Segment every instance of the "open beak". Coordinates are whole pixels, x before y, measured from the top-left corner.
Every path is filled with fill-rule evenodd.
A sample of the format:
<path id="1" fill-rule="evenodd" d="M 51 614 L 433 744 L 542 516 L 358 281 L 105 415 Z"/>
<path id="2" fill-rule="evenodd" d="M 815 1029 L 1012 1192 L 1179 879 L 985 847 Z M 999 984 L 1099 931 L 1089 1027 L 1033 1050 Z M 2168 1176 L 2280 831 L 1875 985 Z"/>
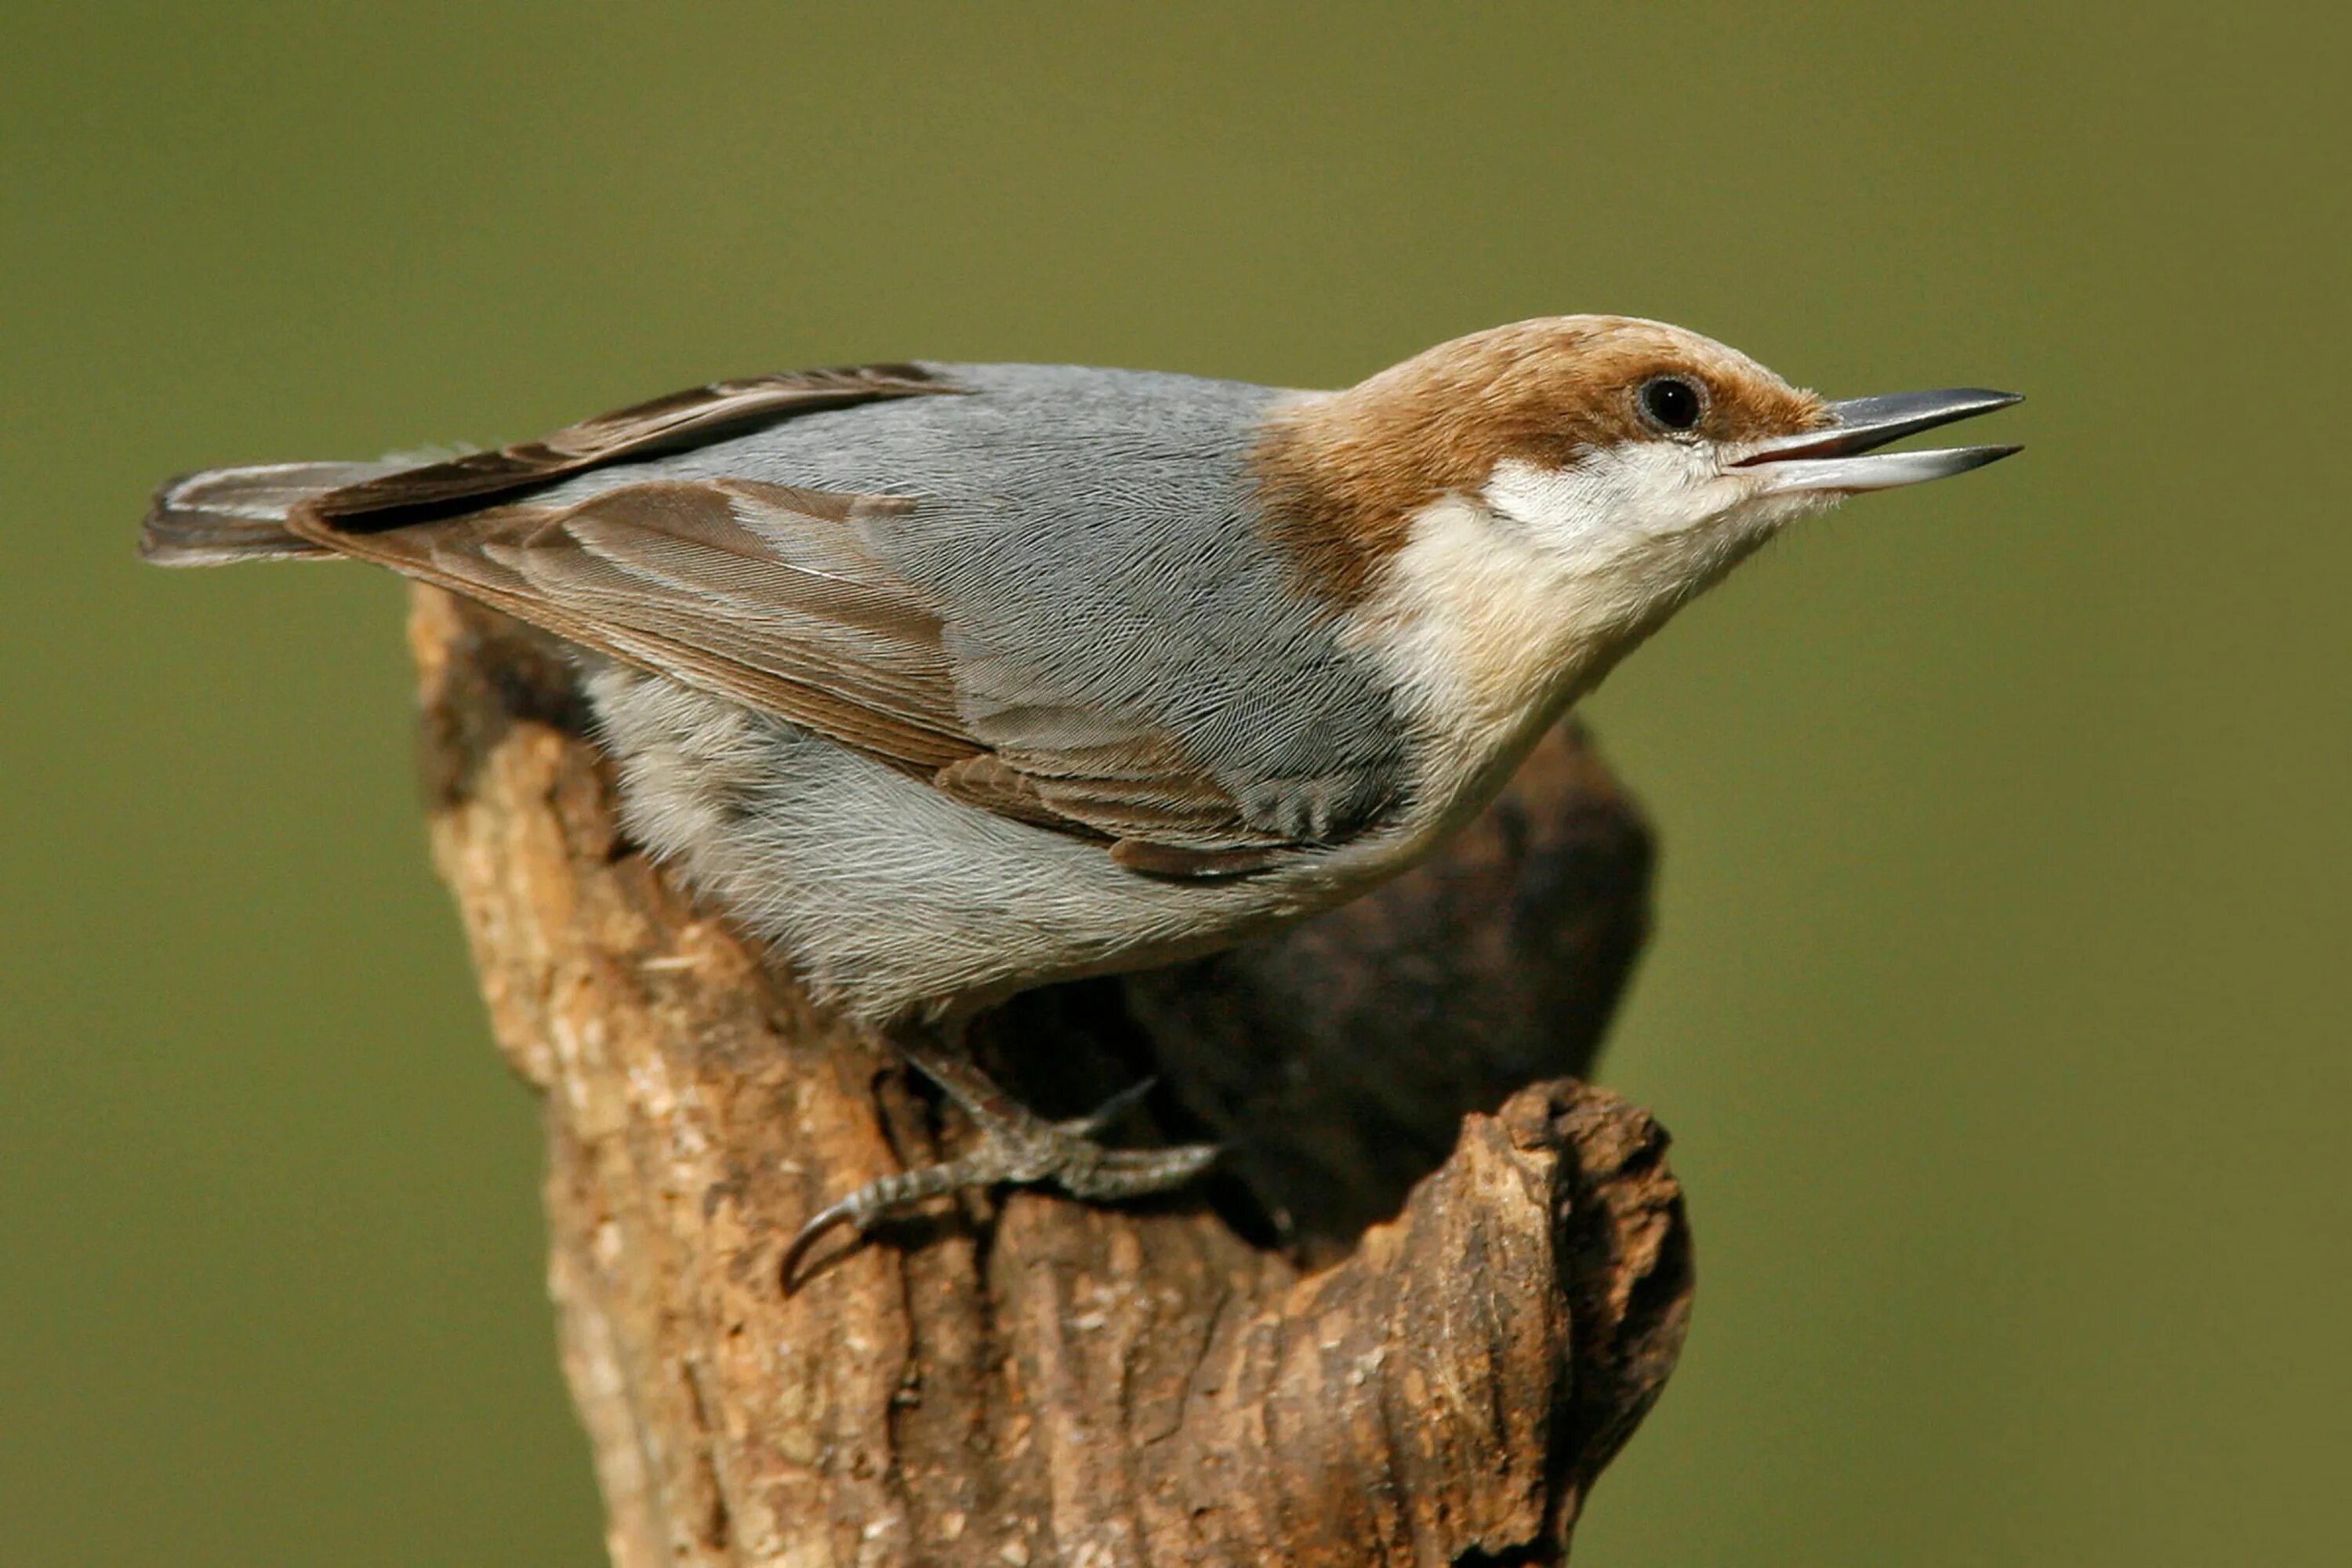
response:
<path id="1" fill-rule="evenodd" d="M 1767 469 L 1771 479 L 1770 493 L 1806 492 L 1848 493 L 1894 488 L 1938 479 L 1979 468 L 2022 449 L 2013 444 L 1879 453 L 1874 449 L 1915 433 L 2006 407 L 2021 400 L 2019 395 L 1979 389 L 1951 389 L 1851 399 L 1828 405 L 1832 423 L 1815 429 L 1759 443 L 1730 466 Z"/>

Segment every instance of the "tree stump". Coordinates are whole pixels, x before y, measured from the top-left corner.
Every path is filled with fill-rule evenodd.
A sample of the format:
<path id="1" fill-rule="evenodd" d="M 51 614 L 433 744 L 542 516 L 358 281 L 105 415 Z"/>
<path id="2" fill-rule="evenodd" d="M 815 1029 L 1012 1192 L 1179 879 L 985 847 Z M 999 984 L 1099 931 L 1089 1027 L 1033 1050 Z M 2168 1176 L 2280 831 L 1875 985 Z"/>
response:
<path id="1" fill-rule="evenodd" d="M 561 647 L 493 611 L 420 588 L 413 610 L 436 858 L 457 894 L 500 1047 L 544 1103 L 554 1296 L 567 1377 L 593 1442 L 615 1564 L 1138 1565 L 1556 1563 L 1591 1483 L 1658 1395 L 1683 1339 L 1692 1283 L 1688 1237 L 1662 1132 L 1644 1113 L 1573 1078 L 1587 1067 L 1643 931 L 1649 850 L 1643 823 L 1578 734 L 1551 736 L 1504 799 L 1443 856 L 1368 898 L 1277 937 L 1179 969 L 1022 996 L 974 1031 L 988 1065 L 1038 1110 L 1066 1115 L 1157 1071 L 1137 1141 L 1212 1137 L 1230 1152 L 1201 1191 L 1113 1209 L 1024 1191 L 953 1201 L 854 1246 L 821 1246 L 791 1294 L 778 1277 L 781 1250 L 807 1215 L 877 1173 L 954 1152 L 967 1129 L 871 1039 L 822 1015 L 759 951 L 670 883 L 615 827 L 611 784 Z"/>

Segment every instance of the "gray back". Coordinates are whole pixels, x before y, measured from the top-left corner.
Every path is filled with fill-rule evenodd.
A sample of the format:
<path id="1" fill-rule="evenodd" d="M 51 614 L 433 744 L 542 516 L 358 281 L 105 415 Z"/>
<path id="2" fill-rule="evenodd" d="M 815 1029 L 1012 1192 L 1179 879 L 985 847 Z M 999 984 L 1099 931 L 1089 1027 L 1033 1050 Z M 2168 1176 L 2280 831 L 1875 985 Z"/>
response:
<path id="1" fill-rule="evenodd" d="M 1162 731 L 1240 801 L 1253 825 L 1306 841 L 1344 837 L 1392 802 L 1402 781 L 1401 740 L 1387 685 L 1367 663 L 1339 647 L 1334 611 L 1302 592 L 1259 525 L 1245 461 L 1259 423 L 1277 393 L 1256 385 L 1156 374 L 1049 366 L 945 364 L 927 367 L 972 395 L 910 398 L 803 415 L 760 431 L 648 461 L 619 464 L 566 479 L 541 497 L 564 501 L 656 477 L 742 479 L 821 489 L 916 498 L 912 512 L 860 521 L 866 548 L 940 611 L 964 719 L 984 744 L 1053 751 L 1116 746 Z"/>

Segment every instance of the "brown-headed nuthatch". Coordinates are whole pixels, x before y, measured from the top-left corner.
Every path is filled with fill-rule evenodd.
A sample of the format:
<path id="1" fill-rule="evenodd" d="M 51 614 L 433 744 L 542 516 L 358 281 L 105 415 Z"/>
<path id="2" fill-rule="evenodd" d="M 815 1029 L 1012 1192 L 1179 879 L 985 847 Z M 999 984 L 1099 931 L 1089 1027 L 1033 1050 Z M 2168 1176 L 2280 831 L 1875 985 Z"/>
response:
<path id="1" fill-rule="evenodd" d="M 349 555 L 483 601 L 575 644 L 633 833 L 773 950 L 821 1000 L 883 1033 L 967 1108 L 986 1134 L 978 1152 L 950 1164 L 886 1176 L 819 1211 L 795 1244 L 962 1184 L 1048 1181 L 1088 1199 L 1160 1190 L 1196 1173 L 1210 1150 L 1108 1151 L 1087 1122 L 1047 1123 L 997 1091 L 956 1045 L 963 1019 L 1030 986 L 1188 959 L 1340 902 L 1410 866 L 1487 803 L 1532 742 L 1675 610 L 1792 521 L 1855 494 L 1979 468 L 2014 447 L 1874 452 L 1900 437 L 2010 405 L 2010 394 L 1962 389 L 1827 403 L 1709 339 L 1646 320 L 1587 316 L 1526 321 L 1446 342 L 1343 391 L 1305 393 L 1175 375 L 1054 366 L 909 363 L 777 374 L 717 384 L 580 424 L 541 441 L 432 463 L 294 463 L 206 471 L 164 486 L 146 523 L 144 554 L 167 565 Z"/>

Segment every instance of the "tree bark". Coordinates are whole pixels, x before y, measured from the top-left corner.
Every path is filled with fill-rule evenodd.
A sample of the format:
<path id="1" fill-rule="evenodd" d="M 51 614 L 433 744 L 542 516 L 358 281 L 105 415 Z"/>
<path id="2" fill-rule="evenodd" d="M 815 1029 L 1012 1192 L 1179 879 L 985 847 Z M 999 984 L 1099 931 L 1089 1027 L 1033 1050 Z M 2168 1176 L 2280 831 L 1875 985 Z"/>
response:
<path id="1" fill-rule="evenodd" d="M 1145 1073 L 1160 1073 L 1139 1139 L 1213 1137 L 1230 1152 L 1201 1191 L 1113 1210 L 1027 1191 L 958 1200 L 853 1246 L 822 1247 L 790 1295 L 777 1276 L 781 1248 L 809 1213 L 875 1174 L 954 1151 L 966 1128 L 869 1038 L 822 1015 L 761 953 L 665 879 L 615 827 L 610 781 L 560 647 L 491 611 L 420 588 L 411 629 L 423 676 L 425 774 L 437 862 L 457 894 L 501 1049 L 544 1102 L 554 1295 L 566 1372 L 594 1449 L 615 1564 L 1434 1564 L 1557 1562 L 1591 1481 L 1657 1397 L 1681 1343 L 1692 1285 L 1689 1242 L 1662 1133 L 1644 1113 L 1571 1077 L 1587 1067 L 1643 931 L 1649 847 L 1642 822 L 1577 734 L 1552 736 L 1499 805 L 1441 857 L 1373 895 L 1283 935 L 1183 969 L 1032 993 L 982 1023 L 977 1047 L 1005 1084 L 1046 1114 L 1072 1114 Z"/>

